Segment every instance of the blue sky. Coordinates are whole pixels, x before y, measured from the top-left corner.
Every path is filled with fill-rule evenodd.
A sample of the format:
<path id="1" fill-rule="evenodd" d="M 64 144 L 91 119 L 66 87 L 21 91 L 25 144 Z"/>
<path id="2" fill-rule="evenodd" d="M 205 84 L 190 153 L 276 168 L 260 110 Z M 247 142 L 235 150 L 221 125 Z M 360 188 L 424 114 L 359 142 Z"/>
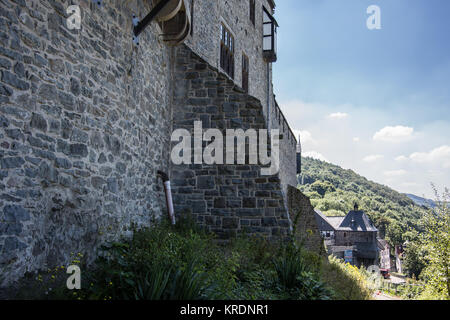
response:
<path id="1" fill-rule="evenodd" d="M 274 65 L 274 83 L 276 96 L 293 129 L 301 133 L 305 153 L 354 170 L 370 179 L 387 185 L 401 192 L 408 192 L 433 197 L 429 182 L 433 182 L 439 187 L 449 186 L 450 172 L 450 0 L 278 0 L 276 10 L 276 17 L 280 26 L 278 34 L 278 60 Z M 369 30 L 365 24 L 369 15 L 365 12 L 370 5 L 378 5 L 381 10 L 381 30 Z"/>

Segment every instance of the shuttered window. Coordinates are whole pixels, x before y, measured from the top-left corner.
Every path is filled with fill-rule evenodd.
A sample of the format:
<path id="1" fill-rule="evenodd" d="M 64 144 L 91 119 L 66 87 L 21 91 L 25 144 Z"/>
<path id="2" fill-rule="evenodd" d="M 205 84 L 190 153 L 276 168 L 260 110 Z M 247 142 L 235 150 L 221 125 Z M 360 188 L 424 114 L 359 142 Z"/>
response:
<path id="1" fill-rule="evenodd" d="M 234 47 L 235 45 L 233 36 L 227 28 L 221 23 L 221 37 L 220 60 L 220 65 L 222 70 L 226 73 L 232 78 L 234 79 Z"/>

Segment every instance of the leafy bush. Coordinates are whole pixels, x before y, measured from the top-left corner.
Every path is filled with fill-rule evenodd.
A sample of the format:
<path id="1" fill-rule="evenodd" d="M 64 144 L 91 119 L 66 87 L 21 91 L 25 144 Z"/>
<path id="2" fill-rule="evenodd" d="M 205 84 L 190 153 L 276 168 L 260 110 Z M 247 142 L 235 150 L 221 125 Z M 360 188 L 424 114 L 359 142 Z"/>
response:
<path id="1" fill-rule="evenodd" d="M 299 253 L 292 249 L 284 249 L 287 251 L 280 257 L 276 258 L 273 262 L 280 284 L 286 288 L 291 289 L 298 285 L 298 280 L 306 270 L 306 266 Z"/>
<path id="2" fill-rule="evenodd" d="M 241 236 L 224 244 L 215 241 L 214 237 L 192 223 L 189 219 L 179 220 L 175 227 L 164 221 L 149 229 L 135 230 L 132 238 L 105 245 L 93 268 L 83 267 L 82 285 L 82 290 L 73 292 L 65 288 L 62 282 L 59 290 L 53 285 L 59 296 L 48 297 L 61 299 L 60 293 L 69 299 L 120 300 L 196 300 L 209 299 L 256 300 L 326 299 L 341 298 L 335 294 L 335 283 L 329 282 L 321 273 L 329 263 L 317 254 L 304 250 L 294 242 L 271 241 L 255 236 Z M 49 283 L 40 283 L 44 287 Z"/>
<path id="3" fill-rule="evenodd" d="M 301 248 L 297 248 L 292 244 L 285 247 L 281 256 L 274 259 L 273 264 L 278 277 L 278 282 L 282 287 L 278 289 L 284 290 L 289 293 L 289 298 L 299 300 L 330 300 L 333 294 L 331 290 L 322 282 L 318 279 L 318 275 L 312 271 L 321 267 L 317 264 L 313 263 L 306 263 L 306 259 L 302 252 Z"/>
<path id="4" fill-rule="evenodd" d="M 373 292 L 368 285 L 368 280 L 363 272 L 357 268 L 333 256 L 329 256 L 327 261 L 322 265 L 321 276 L 324 282 L 331 286 L 334 292 L 334 299 L 343 300 L 366 300 L 371 298 Z"/>

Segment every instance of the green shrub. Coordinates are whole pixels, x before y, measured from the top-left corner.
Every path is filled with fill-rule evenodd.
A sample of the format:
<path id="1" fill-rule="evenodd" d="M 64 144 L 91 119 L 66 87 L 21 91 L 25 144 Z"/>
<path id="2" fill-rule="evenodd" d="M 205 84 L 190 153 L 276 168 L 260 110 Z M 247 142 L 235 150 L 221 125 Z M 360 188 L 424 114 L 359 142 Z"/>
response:
<path id="1" fill-rule="evenodd" d="M 364 300 L 371 299 L 373 291 L 368 286 L 368 280 L 363 272 L 357 268 L 333 256 L 329 256 L 322 264 L 321 275 L 321 279 L 331 287 L 334 293 L 334 299 L 341 300 Z"/>
<path id="2" fill-rule="evenodd" d="M 273 262 L 280 284 L 286 288 L 291 289 L 299 284 L 297 279 L 301 277 L 302 273 L 306 271 L 306 266 L 299 253 L 290 249 L 286 249 L 285 253 L 281 257 L 275 258 Z"/>
<path id="3" fill-rule="evenodd" d="M 134 291 L 134 298 L 137 300 L 163 300 L 165 292 L 167 292 L 169 288 L 169 281 L 171 277 L 172 271 L 171 269 L 167 270 L 160 268 L 155 268 L 148 272 L 144 277 L 138 276 L 135 283 L 133 283 Z"/>
<path id="4" fill-rule="evenodd" d="M 279 285 L 278 290 L 285 293 L 285 299 L 306 300 L 328 300 L 332 298 L 333 292 L 320 280 L 316 271 L 320 269 L 320 265 L 317 261 L 314 261 L 317 256 L 313 254 L 303 252 L 303 250 L 296 248 L 294 244 L 289 244 L 282 252 L 281 256 L 274 259 L 273 263 L 275 268 Z M 305 260 L 306 256 L 312 258 L 311 260 Z"/>
<path id="5" fill-rule="evenodd" d="M 179 219 L 175 227 L 163 221 L 148 229 L 135 230 L 132 238 L 105 245 L 93 267 L 88 269 L 83 266 L 82 291 L 70 291 L 62 285 L 58 293 L 69 299 L 119 300 L 180 300 L 225 299 L 240 300 L 325 299 L 335 298 L 335 294 L 321 277 L 324 261 L 320 256 L 302 249 L 293 242 L 269 241 L 261 237 L 242 235 L 226 243 L 218 243 L 212 235 L 200 228 L 189 219 Z M 44 288 L 48 283 L 40 283 Z"/>

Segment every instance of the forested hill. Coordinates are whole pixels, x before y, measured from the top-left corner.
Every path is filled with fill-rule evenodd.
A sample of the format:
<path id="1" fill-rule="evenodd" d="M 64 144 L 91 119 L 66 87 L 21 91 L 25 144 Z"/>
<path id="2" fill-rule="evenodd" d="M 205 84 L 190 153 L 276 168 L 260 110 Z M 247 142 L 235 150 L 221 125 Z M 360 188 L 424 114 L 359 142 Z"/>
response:
<path id="1" fill-rule="evenodd" d="M 412 200 L 418 205 L 430 208 L 435 208 L 436 206 L 436 205 L 435 201 L 421 197 L 411 194 L 404 194 L 407 196 Z"/>
<path id="2" fill-rule="evenodd" d="M 302 158 L 302 174 L 303 184 L 300 188 L 310 199 L 315 208 L 330 216 L 343 216 L 358 203 L 360 209 L 365 211 L 379 230 L 381 236 L 389 240 L 391 244 L 397 244 L 407 240 L 412 236 L 410 229 L 418 230 L 417 223 L 419 219 L 423 214 L 425 209 L 417 204 L 408 197 L 386 186 L 370 181 L 351 170 L 347 170 L 332 164 L 310 158 Z"/>

